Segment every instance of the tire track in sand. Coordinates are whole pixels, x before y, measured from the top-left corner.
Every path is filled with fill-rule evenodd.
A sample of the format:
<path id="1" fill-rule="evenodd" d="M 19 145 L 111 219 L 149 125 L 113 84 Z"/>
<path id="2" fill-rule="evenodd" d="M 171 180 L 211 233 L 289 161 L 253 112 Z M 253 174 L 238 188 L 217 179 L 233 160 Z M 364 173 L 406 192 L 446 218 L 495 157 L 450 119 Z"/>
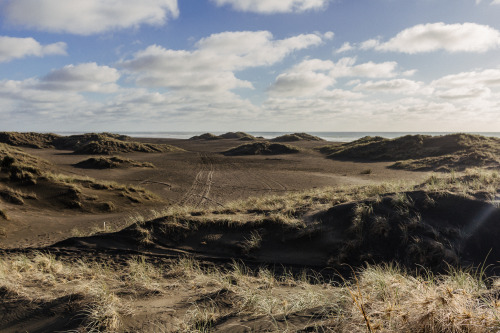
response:
<path id="1" fill-rule="evenodd" d="M 191 186 L 181 199 L 178 202 L 179 205 L 191 205 L 197 208 L 201 206 L 205 206 L 212 202 L 221 206 L 223 205 L 210 197 L 210 195 L 213 183 L 213 179 L 215 171 L 215 167 L 213 161 L 213 157 L 205 153 L 199 153 L 200 160 L 199 164 L 199 169 Z"/>

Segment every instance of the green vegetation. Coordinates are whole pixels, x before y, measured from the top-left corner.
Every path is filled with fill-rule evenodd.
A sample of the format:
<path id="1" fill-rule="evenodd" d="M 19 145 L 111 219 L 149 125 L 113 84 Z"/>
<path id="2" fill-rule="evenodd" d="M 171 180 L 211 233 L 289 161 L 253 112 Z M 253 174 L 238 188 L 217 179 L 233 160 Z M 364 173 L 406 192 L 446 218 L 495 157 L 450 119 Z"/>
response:
<path id="1" fill-rule="evenodd" d="M 496 168 L 500 166 L 500 138 L 466 134 L 451 134 L 442 136 L 416 135 L 409 135 L 394 139 L 386 139 L 379 137 L 365 137 L 349 143 L 335 146 L 325 146 L 318 149 L 332 159 L 355 159 L 369 161 L 399 161 L 391 167 L 412 170 L 438 170 L 442 171 L 461 170 L 472 167 Z"/>

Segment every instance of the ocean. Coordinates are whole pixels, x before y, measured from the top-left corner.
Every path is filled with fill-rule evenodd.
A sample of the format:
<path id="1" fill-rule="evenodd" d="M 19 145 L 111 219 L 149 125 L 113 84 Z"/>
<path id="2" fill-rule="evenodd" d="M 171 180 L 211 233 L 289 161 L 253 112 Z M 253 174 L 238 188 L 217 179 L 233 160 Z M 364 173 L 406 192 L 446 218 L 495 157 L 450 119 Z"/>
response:
<path id="1" fill-rule="evenodd" d="M 450 134 L 456 132 L 306 132 L 309 134 L 317 136 L 327 141 L 340 142 L 350 142 L 366 136 L 379 136 L 390 139 L 407 135 L 414 135 L 419 134 L 436 136 Z M 161 132 L 112 132 L 135 137 L 164 138 L 188 139 L 194 136 L 202 134 L 207 132 L 193 131 L 167 131 Z M 286 134 L 290 134 L 294 132 L 255 132 L 251 131 L 247 133 L 257 137 L 263 137 L 267 139 L 271 139 Z M 485 136 L 498 137 L 500 138 L 500 132 L 462 132 L 464 133 L 477 134 Z M 85 132 L 58 132 L 55 134 L 68 135 L 81 134 Z M 227 132 L 211 132 L 212 134 L 219 135 Z"/>

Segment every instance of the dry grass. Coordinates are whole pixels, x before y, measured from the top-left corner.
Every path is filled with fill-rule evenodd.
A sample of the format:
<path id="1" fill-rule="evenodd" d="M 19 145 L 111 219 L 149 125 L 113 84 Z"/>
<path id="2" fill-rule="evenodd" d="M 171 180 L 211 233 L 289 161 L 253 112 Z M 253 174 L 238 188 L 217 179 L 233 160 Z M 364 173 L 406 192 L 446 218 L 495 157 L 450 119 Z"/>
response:
<path id="1" fill-rule="evenodd" d="M 50 254 L 36 253 L 30 256 L 20 255 L 3 256 L 0 260 L 0 286 L 14 293 L 20 298 L 36 301 L 49 301 L 63 295 L 82 295 L 86 303 L 79 315 L 85 317 L 81 328 L 88 331 L 116 332 L 125 330 L 123 319 L 134 315 L 134 299 L 129 297 L 133 292 L 143 297 L 162 297 L 165 291 L 175 287 L 190 291 L 181 302 L 192 303 L 179 320 L 178 332 L 211 332 L 230 318 L 260 318 L 270 324 L 273 331 L 283 331 L 283 322 L 302 311 L 314 311 L 315 317 L 304 317 L 304 326 L 315 325 L 320 332 L 366 332 L 368 326 L 372 332 L 493 332 L 500 328 L 500 305 L 497 296 L 500 291 L 498 279 L 484 280 L 481 275 L 470 271 L 454 270 L 445 275 L 411 275 L 395 266 L 369 266 L 357 273 L 357 278 L 342 283 L 326 280 L 320 276 L 305 273 L 297 275 L 285 272 L 279 275 L 263 267 L 254 271 L 236 262 L 228 268 L 222 268 L 212 265 L 202 265 L 191 258 L 182 258 L 165 265 L 155 265 L 141 257 L 130 258 L 125 264 L 118 265 L 81 260 L 74 262 L 59 260 Z"/>

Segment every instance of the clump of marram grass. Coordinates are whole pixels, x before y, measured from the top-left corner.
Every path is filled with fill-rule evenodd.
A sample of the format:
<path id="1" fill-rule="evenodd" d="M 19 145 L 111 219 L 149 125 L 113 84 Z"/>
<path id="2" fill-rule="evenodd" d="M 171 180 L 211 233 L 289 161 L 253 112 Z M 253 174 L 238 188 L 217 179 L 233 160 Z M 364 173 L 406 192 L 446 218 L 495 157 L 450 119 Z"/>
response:
<path id="1" fill-rule="evenodd" d="M 101 263 L 81 259 L 77 261 L 63 261 L 50 254 L 34 253 L 27 255 L 5 255 L 0 258 L 0 287 L 28 300 L 47 301 L 66 295 L 81 295 L 85 302 L 79 316 L 84 318 L 81 328 L 87 331 L 111 331 L 127 330 L 123 317 L 134 317 L 134 302 L 129 299 L 131 292 L 144 297 L 153 294 L 157 297 L 168 297 L 163 291 L 173 287 L 186 291 L 191 290 L 191 306 L 179 320 L 177 331 L 186 332 L 216 330 L 229 318 L 261 318 L 272 324 L 275 331 L 283 331 L 285 323 L 296 314 L 306 310 L 314 310 L 314 317 L 305 317 L 305 323 L 290 322 L 290 329 L 296 330 L 312 326 L 323 332 L 491 332 L 499 329 L 500 305 L 496 296 L 500 290 L 498 280 L 485 281 L 481 274 L 465 270 L 450 270 L 448 274 L 435 276 L 430 273 L 423 275 L 411 275 L 394 265 L 369 266 L 356 272 L 355 278 L 340 283 L 329 280 L 316 273 L 292 274 L 288 272 L 277 274 L 266 268 L 251 269 L 237 262 L 229 267 L 222 268 L 213 264 L 203 264 L 191 258 L 181 258 L 164 265 L 153 264 L 143 257 L 130 258 L 125 264 L 114 264 L 112 259 Z"/>
<path id="2" fill-rule="evenodd" d="M 409 275 L 396 266 L 369 266 L 360 272 L 354 281 L 347 282 L 346 286 L 353 301 L 351 306 L 345 310 L 345 320 L 339 323 L 339 332 L 357 331 L 368 326 L 370 332 L 490 332 L 499 328 L 500 310 L 498 301 L 494 295 L 495 291 L 488 288 L 481 276 L 475 276 L 472 272 L 453 270 L 446 275 L 434 276 L 430 274 L 425 277 Z"/>

